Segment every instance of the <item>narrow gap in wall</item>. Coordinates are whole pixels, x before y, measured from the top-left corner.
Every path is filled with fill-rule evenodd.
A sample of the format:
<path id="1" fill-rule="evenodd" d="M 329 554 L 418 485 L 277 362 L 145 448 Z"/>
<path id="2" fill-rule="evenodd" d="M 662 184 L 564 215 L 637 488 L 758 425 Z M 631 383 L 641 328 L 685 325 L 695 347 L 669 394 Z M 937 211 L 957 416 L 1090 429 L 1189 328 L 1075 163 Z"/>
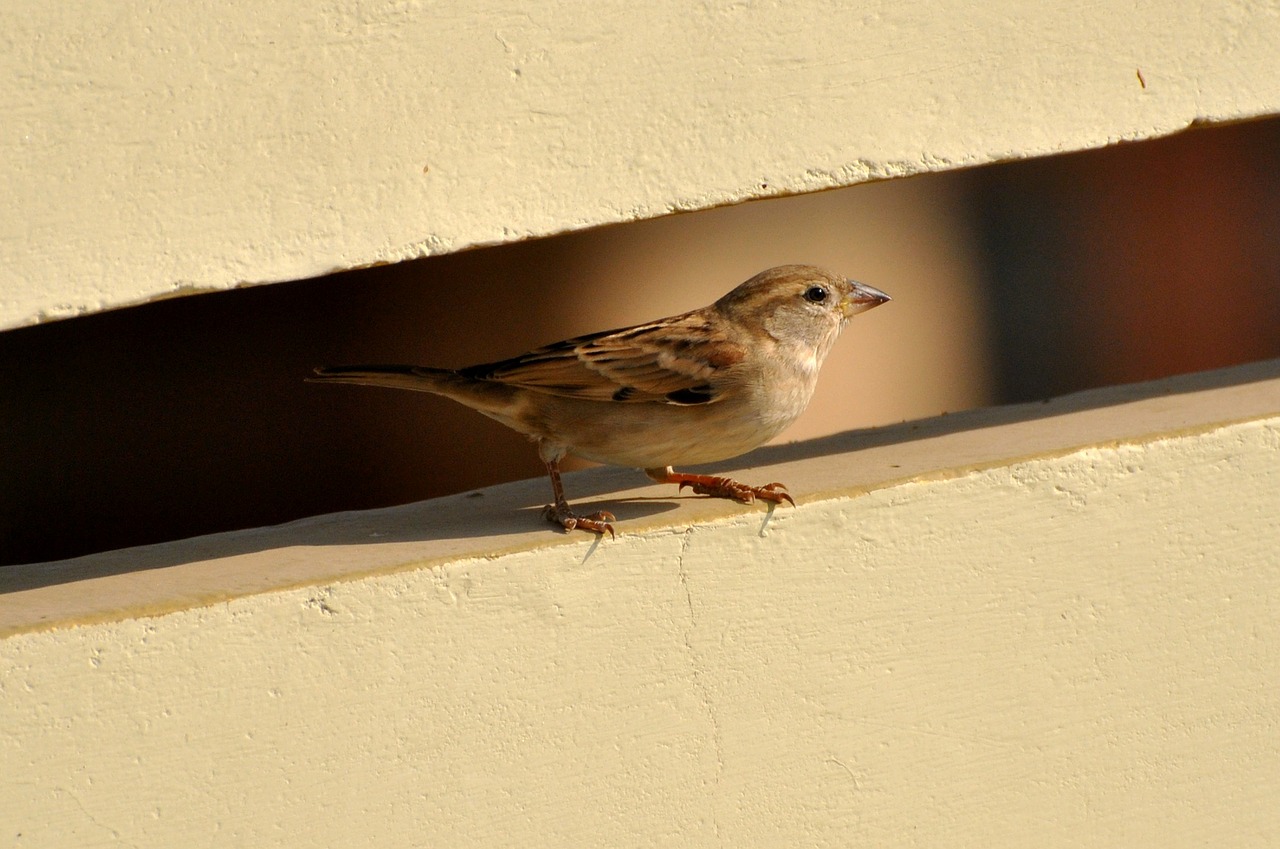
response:
<path id="1" fill-rule="evenodd" d="M 783 439 L 803 438 L 993 403 L 1004 403 L 1280 356 L 1280 119 L 1190 132 L 1166 139 L 695 213 L 266 287 L 191 297 L 0 333 L 0 482 L 0 565 L 46 560 L 343 510 L 385 506 L 541 474 L 534 450 L 519 435 L 447 401 L 427 395 L 302 382 L 314 364 L 402 361 L 451 367 L 500 358 L 570 335 L 642 321 L 706 304 L 757 270 L 787 261 L 819 263 L 889 291 L 895 303 L 854 321 L 829 361 L 811 410 Z"/>

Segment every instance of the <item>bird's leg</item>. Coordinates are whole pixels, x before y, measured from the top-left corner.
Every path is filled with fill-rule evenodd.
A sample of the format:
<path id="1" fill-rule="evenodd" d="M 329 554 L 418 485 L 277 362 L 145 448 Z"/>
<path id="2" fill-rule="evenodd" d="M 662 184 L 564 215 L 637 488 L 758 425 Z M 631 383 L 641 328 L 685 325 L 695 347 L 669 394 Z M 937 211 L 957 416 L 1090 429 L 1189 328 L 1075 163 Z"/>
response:
<path id="1" fill-rule="evenodd" d="M 612 537 L 617 538 L 611 523 L 617 518 L 607 511 L 601 511 L 585 516 L 579 516 L 574 513 L 565 498 L 557 460 L 546 460 L 545 464 L 552 483 L 554 503 L 544 508 L 544 515 L 548 521 L 561 525 L 567 532 L 575 529 L 581 529 L 601 534 L 607 531 Z"/>
<path id="2" fill-rule="evenodd" d="M 694 493 L 713 497 L 728 498 L 744 503 L 751 503 L 758 499 L 774 503 L 788 502 L 794 506 L 796 501 L 787 493 L 785 485 L 776 482 L 754 487 L 723 477 L 676 472 L 670 466 L 662 468 L 653 468 L 644 470 L 650 478 L 660 483 L 677 483 L 681 490 L 688 485 Z"/>

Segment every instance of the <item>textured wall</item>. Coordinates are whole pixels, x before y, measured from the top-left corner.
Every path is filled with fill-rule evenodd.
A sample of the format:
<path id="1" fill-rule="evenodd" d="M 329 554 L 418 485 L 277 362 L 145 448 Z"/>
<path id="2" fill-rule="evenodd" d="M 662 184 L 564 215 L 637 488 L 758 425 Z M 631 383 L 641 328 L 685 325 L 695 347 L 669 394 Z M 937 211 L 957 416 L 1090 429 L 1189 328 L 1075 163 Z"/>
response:
<path id="1" fill-rule="evenodd" d="M 596 470 L 569 478 L 575 499 L 616 510 L 619 540 L 562 539 L 537 524 L 543 481 L 425 503 L 0 572 L 0 835 L 17 845 L 629 845 L 1272 846 L 1280 829 L 1277 573 L 1280 387 L 1272 364 L 1213 378 L 963 416 L 761 451 L 750 479 L 785 479 L 802 504 L 773 514 L 624 484 L 626 472 Z M 18 325 L 195 289 L 223 288 L 738 200 L 1161 134 L 1194 122 L 1280 112 L 1280 21 L 1270 5 L 1235 2 L 1187 14 L 1180 5 L 954 4 L 850 9 L 840 5 L 613 6 L 432 4 L 223 6 L 220 10 L 17 3 L 0 10 L 0 326 Z"/>
<path id="2" fill-rule="evenodd" d="M 657 487 L 619 493 L 618 471 L 600 469 L 569 476 L 571 493 L 620 513 L 618 540 L 567 539 L 538 527 L 541 481 L 431 502 L 3 572 L 0 699 L 0 829 L 16 845 L 728 846 L 1268 846 L 1280 831 L 1280 728 L 1277 521 L 1280 510 L 1280 362 L 1199 378 L 956 416 L 758 453 L 750 478 L 787 480 L 801 506 L 774 512 L 685 497 Z"/>
<path id="3" fill-rule="evenodd" d="M 0 15 L 0 328 L 187 292 L 306 277 L 337 269 L 790 192 L 811 191 L 876 178 L 1092 146 L 1165 133 L 1199 122 L 1280 112 L 1280 24 L 1271 5 L 1234 0 L 1200 11 L 1178 3 L 930 3 L 872 7 L 839 3 L 607 4 L 484 2 L 187 5 L 102 2 L 69 4 L 11 0 Z"/>

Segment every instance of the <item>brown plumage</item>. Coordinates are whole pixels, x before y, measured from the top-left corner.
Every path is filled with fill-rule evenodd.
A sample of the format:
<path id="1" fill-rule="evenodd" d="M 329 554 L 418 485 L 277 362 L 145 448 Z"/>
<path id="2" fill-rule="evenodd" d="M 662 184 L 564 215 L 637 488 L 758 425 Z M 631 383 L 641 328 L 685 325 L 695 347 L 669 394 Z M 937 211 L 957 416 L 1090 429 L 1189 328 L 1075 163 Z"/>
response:
<path id="1" fill-rule="evenodd" d="M 820 367 L 848 317 L 890 300 L 885 293 L 812 266 L 792 265 L 769 269 L 748 280 L 709 306 L 646 324 L 582 336 L 539 348 L 514 358 L 454 370 L 402 365 L 338 366 L 317 369 L 312 380 L 393 387 L 445 395 L 534 439 L 551 477 L 555 502 L 547 509 L 548 518 L 564 527 L 613 532 L 611 514 L 575 515 L 564 499 L 557 462 L 568 452 L 599 462 L 643 468 L 655 480 L 691 486 L 695 492 L 749 502 L 758 498 L 775 502 L 792 500 L 779 483 L 753 488 L 727 479 L 673 472 L 671 466 L 713 462 L 739 455 L 768 441 L 802 413 L 812 394 Z"/>

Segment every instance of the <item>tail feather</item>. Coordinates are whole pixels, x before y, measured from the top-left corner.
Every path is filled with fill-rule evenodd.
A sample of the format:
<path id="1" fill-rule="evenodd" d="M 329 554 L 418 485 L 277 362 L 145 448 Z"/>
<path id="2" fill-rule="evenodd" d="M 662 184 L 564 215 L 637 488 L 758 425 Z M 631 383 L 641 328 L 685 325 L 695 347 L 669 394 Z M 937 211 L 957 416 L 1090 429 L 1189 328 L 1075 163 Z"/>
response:
<path id="1" fill-rule="evenodd" d="M 519 389 L 499 382 L 474 379 L 451 370 L 409 365 L 353 365 L 317 367 L 312 377 L 307 378 L 308 382 L 344 383 L 384 387 L 430 393 L 447 397 L 500 421 L 522 433 L 530 433 L 529 428 L 518 420 L 520 407 Z"/>
<path id="2" fill-rule="evenodd" d="M 314 368 L 314 376 L 307 378 L 307 382 L 347 383 L 413 390 L 440 394 L 443 388 L 458 381 L 458 374 L 449 370 L 407 365 L 354 365 L 350 366 L 327 366 Z"/>

